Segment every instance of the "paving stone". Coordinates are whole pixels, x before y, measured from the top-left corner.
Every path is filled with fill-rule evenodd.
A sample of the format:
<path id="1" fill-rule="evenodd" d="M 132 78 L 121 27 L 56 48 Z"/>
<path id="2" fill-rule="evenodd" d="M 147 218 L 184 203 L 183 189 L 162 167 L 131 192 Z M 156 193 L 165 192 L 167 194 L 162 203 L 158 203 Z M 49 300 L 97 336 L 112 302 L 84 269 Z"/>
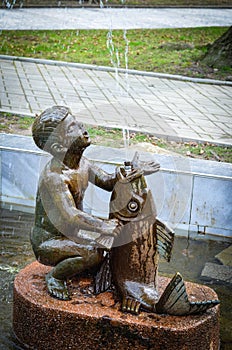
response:
<path id="1" fill-rule="evenodd" d="M 232 245 L 231 245 L 219 253 L 215 256 L 223 265 L 230 266 L 232 267 Z"/>
<path id="2" fill-rule="evenodd" d="M 230 266 L 221 265 L 207 262 L 204 267 L 203 272 L 202 270 L 201 276 L 205 278 L 210 279 L 221 281 L 228 283 L 232 283 L 232 267 Z"/>
<path id="3" fill-rule="evenodd" d="M 76 114 L 81 108 L 94 116 L 95 105 L 100 110 L 102 125 L 109 124 L 119 125 L 126 122 L 129 128 L 137 126 L 144 130 L 171 139 L 177 136 L 184 139 L 217 140 L 227 143 L 232 143 L 229 133 L 232 123 L 231 108 L 225 108 L 225 100 L 229 105 L 229 96 L 232 92 L 232 87 L 224 87 L 159 78 L 140 74 L 129 75 L 130 79 L 126 80 L 124 75 L 120 75 L 119 84 L 117 84 L 114 73 L 106 71 L 69 66 L 43 65 L 40 61 L 30 62 L 7 60 L 0 58 L 0 84 L 6 92 L 12 94 L 9 98 L 5 96 L 1 109 L 6 111 L 15 110 L 15 101 L 21 101 L 18 106 L 18 113 L 25 112 L 26 107 L 22 103 L 22 96 L 25 95 L 25 100 L 34 101 L 33 96 L 36 100 L 36 104 L 28 106 L 28 113 L 37 113 L 42 111 L 48 104 L 63 103 L 73 108 Z M 202 97 L 196 98 L 194 92 Z M 158 128 L 159 122 L 162 127 Z"/>

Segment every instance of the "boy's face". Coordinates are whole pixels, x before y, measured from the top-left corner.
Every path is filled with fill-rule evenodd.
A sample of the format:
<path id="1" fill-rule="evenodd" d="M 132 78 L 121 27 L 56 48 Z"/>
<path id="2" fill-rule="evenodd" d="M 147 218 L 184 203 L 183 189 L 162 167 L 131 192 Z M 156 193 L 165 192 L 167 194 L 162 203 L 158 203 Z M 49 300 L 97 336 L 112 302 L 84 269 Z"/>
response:
<path id="1" fill-rule="evenodd" d="M 68 116 L 63 120 L 61 124 L 60 137 L 60 141 L 62 145 L 68 149 L 73 153 L 78 153 L 78 151 L 82 150 L 90 145 L 91 141 L 88 132 L 87 132 L 82 124 L 78 122 L 74 116 L 70 114 L 68 114 Z"/>

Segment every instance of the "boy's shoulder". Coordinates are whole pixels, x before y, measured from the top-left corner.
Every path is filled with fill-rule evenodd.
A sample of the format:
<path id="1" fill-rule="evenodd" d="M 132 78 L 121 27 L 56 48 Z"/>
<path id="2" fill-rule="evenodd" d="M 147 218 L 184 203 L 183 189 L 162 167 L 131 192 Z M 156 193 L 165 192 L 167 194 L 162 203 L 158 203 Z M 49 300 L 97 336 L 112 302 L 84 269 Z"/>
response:
<path id="1" fill-rule="evenodd" d="M 41 174 L 41 180 L 46 181 L 62 181 L 63 171 L 62 171 L 64 167 L 56 162 L 55 163 L 53 159 L 49 161 L 44 168 Z"/>

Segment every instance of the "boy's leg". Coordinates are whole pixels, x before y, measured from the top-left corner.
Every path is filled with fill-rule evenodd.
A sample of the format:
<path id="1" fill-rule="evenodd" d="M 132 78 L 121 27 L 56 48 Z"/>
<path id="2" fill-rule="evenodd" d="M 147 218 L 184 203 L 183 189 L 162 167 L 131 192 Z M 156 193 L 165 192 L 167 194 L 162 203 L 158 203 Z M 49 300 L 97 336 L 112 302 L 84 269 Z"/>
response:
<path id="1" fill-rule="evenodd" d="M 84 267 L 84 260 L 82 257 L 78 256 L 66 259 L 57 264 L 46 276 L 46 282 L 49 293 L 50 294 L 55 297 L 62 300 L 68 300 L 70 299 L 66 281 L 68 278 L 83 271 Z"/>
<path id="2" fill-rule="evenodd" d="M 53 296 L 59 299 L 66 300 L 70 299 L 66 282 L 68 278 L 99 265 L 103 258 L 103 252 L 90 245 L 88 246 L 80 245 L 66 239 L 54 239 L 42 243 L 37 251 L 40 251 L 40 257 L 39 261 L 47 265 L 53 265 L 54 267 L 46 276 L 46 282 L 48 289 L 49 293 Z M 49 263 L 48 258 L 51 257 L 51 261 Z"/>
<path id="3" fill-rule="evenodd" d="M 46 277 L 46 281 L 49 292 L 51 295 L 59 299 L 66 300 L 70 299 L 66 282 L 67 279 L 83 271 L 91 268 L 95 266 L 99 265 L 102 259 L 100 253 L 96 251 L 88 251 L 83 252 L 83 256 L 71 257 L 64 260 L 57 264 L 50 272 Z"/>

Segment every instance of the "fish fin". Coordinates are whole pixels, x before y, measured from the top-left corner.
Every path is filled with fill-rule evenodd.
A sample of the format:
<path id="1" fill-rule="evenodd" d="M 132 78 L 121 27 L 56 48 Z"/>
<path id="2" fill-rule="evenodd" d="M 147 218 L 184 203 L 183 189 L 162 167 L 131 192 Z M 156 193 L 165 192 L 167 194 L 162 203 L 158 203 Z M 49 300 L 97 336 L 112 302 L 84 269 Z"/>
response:
<path id="1" fill-rule="evenodd" d="M 189 301 L 185 285 L 182 276 L 178 273 L 177 272 L 164 291 L 155 307 L 157 313 L 164 313 L 172 315 L 181 315 L 198 314 L 204 312 L 208 309 L 213 307 L 219 304 L 219 300 L 211 300 L 195 302 L 191 302 Z"/>
<path id="2" fill-rule="evenodd" d="M 102 235 L 94 241 L 96 241 L 96 242 L 101 248 L 106 249 L 111 249 L 114 242 L 114 237 L 112 236 Z"/>
<path id="3" fill-rule="evenodd" d="M 157 247 L 160 254 L 162 256 L 168 261 L 170 261 L 171 255 L 172 250 L 174 241 L 174 231 L 170 228 L 164 223 L 158 219 L 156 219 L 156 223 L 157 241 Z"/>
<path id="4" fill-rule="evenodd" d="M 141 303 L 135 299 L 127 296 L 128 297 L 124 297 L 122 301 L 122 307 L 121 307 L 123 312 L 126 312 L 134 314 L 139 314 Z"/>
<path id="5" fill-rule="evenodd" d="M 110 264 L 110 254 L 111 253 L 107 252 L 105 257 L 98 271 L 95 276 L 94 281 L 94 292 L 95 294 L 99 294 L 106 291 L 111 288 L 112 284 L 112 274 Z"/>
<path id="6" fill-rule="evenodd" d="M 205 300 L 207 301 L 191 302 L 190 303 L 190 314 L 196 314 L 204 312 L 209 309 L 221 303 L 220 302 L 219 300 Z"/>

